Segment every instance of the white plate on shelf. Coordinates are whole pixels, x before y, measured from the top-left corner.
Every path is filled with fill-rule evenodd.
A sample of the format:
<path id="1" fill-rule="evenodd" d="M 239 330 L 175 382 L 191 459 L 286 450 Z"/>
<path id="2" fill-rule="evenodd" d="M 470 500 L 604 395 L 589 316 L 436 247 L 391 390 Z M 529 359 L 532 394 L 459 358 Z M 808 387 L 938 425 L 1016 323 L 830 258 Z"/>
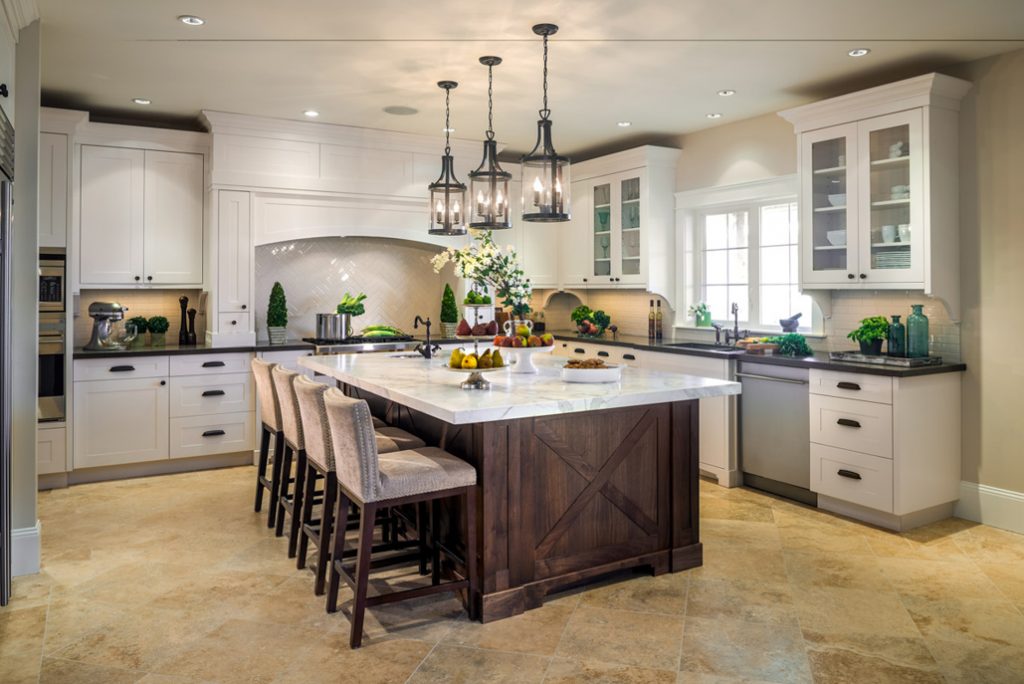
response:
<path id="1" fill-rule="evenodd" d="M 606 364 L 605 368 L 575 368 L 563 367 L 561 371 L 561 376 L 563 381 L 573 383 L 609 383 L 621 381 L 622 366 L 614 364 Z"/>

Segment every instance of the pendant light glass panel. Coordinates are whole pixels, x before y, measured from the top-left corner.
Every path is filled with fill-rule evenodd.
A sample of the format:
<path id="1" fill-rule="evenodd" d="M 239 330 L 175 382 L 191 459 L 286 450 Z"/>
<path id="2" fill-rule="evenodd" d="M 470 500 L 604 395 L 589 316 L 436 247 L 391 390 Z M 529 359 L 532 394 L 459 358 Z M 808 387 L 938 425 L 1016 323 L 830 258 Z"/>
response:
<path id="1" fill-rule="evenodd" d="M 512 175 L 502 169 L 497 158 L 497 145 L 494 139 L 493 122 L 493 67 L 502 63 L 501 57 L 485 56 L 480 58 L 480 63 L 488 67 L 488 126 L 483 147 L 483 157 L 478 169 L 469 173 L 470 183 L 470 200 L 472 210 L 470 228 L 482 230 L 500 230 L 512 228 L 510 209 L 509 184 Z"/>
<path id="2" fill-rule="evenodd" d="M 459 236 L 467 233 L 465 218 L 466 207 L 465 196 L 466 186 L 455 177 L 453 158 L 450 153 L 450 92 L 458 85 L 454 81 L 441 81 L 437 85 L 446 91 L 445 144 L 441 173 L 437 180 L 428 186 L 430 194 L 429 204 L 430 214 L 429 235 Z"/>

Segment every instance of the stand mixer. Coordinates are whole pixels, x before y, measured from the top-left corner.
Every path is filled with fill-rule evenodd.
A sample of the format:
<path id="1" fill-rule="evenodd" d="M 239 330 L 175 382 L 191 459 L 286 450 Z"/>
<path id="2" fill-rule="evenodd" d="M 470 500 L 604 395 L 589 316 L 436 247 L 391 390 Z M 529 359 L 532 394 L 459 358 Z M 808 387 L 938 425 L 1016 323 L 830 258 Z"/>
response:
<path id="1" fill-rule="evenodd" d="M 85 345 L 84 350 L 97 351 L 116 350 L 123 349 L 136 337 L 137 332 L 130 328 L 122 337 L 116 337 L 114 324 L 122 320 L 128 308 L 116 302 L 94 302 L 89 305 L 88 314 L 93 320 L 93 327 L 90 341 Z"/>

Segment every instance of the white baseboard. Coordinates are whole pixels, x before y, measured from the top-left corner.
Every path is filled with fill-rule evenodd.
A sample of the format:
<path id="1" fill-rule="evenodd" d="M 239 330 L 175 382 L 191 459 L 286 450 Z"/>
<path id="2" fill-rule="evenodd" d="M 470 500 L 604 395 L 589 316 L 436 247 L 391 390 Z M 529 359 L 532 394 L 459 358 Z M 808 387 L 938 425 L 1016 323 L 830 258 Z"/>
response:
<path id="1" fill-rule="evenodd" d="M 962 481 L 960 487 L 960 498 L 955 507 L 954 516 L 1018 533 L 1024 534 L 1024 493 L 989 486 L 970 482 Z"/>
<path id="2" fill-rule="evenodd" d="M 40 524 L 38 519 L 34 527 L 13 529 L 11 535 L 12 575 L 16 576 L 34 574 L 38 573 L 40 569 Z"/>

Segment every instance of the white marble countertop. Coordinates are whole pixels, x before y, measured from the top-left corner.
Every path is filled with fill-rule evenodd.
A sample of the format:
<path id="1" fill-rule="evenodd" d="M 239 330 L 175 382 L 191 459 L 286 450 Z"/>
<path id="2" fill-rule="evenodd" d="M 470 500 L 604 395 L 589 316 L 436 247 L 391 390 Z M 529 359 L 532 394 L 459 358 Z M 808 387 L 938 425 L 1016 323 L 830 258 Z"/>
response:
<path id="1" fill-rule="evenodd" d="M 384 352 L 368 354 L 350 354 L 300 357 L 299 365 L 452 424 L 466 424 L 679 401 L 727 395 L 739 394 L 742 386 L 738 383 L 689 375 L 624 367 L 621 382 L 593 384 L 562 382 L 559 369 L 568 359 L 541 354 L 534 356 L 534 362 L 540 371 L 536 374 L 519 374 L 501 370 L 484 374 L 492 386 L 486 390 L 462 390 L 459 385 L 468 376 L 445 368 L 446 357 L 428 360 Z"/>

